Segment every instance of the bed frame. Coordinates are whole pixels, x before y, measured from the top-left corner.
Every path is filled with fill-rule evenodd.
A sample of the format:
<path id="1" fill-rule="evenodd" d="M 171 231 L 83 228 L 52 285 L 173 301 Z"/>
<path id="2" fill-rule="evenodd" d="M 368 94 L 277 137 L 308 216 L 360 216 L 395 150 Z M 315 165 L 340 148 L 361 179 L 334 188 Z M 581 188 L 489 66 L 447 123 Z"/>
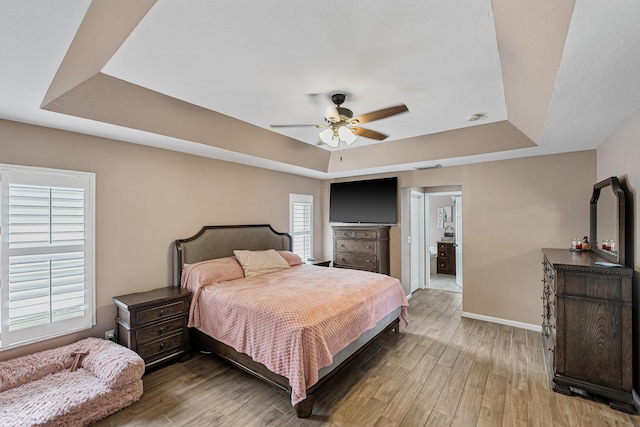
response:
<path id="1" fill-rule="evenodd" d="M 184 265 L 211 259 L 233 256 L 234 249 L 257 250 L 273 249 L 280 250 L 291 250 L 292 240 L 289 234 L 276 232 L 268 223 L 259 225 L 215 226 L 205 226 L 194 236 L 184 239 L 176 240 L 174 248 L 174 286 L 180 286 L 182 270 Z M 191 328 L 191 339 L 195 346 L 211 352 L 239 368 L 284 391 L 291 395 L 291 388 L 287 378 L 272 372 L 261 363 L 256 362 L 244 353 L 240 353 L 194 328 Z M 343 360 L 334 367 L 315 384 L 307 390 L 307 399 L 295 405 L 296 415 L 301 418 L 309 417 L 312 413 L 315 393 L 327 385 L 350 365 L 361 354 L 372 346 L 387 333 L 392 330 L 399 333 L 399 318 L 393 316 L 382 325 L 380 332 L 354 351 L 350 349 L 348 355 L 343 355 Z"/>

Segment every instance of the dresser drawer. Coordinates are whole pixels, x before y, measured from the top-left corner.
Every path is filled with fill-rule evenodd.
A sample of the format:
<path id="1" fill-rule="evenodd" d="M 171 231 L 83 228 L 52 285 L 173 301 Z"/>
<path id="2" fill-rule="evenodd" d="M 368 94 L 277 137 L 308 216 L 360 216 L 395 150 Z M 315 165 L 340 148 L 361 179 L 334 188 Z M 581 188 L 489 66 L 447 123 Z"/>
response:
<path id="1" fill-rule="evenodd" d="M 377 249 L 376 242 L 374 241 L 353 240 L 343 239 L 335 239 L 335 250 L 343 252 L 351 252 L 365 254 L 377 254 Z"/>
<path id="2" fill-rule="evenodd" d="M 334 230 L 334 238 L 339 238 L 341 237 L 346 238 L 369 239 L 378 239 L 378 232 L 374 230 Z"/>
<path id="3" fill-rule="evenodd" d="M 155 340 L 165 335 L 171 335 L 183 331 L 186 317 L 182 316 L 178 318 L 144 327 L 137 330 L 137 342 L 140 344 L 144 344 L 150 341 Z"/>
<path id="4" fill-rule="evenodd" d="M 365 231 L 355 231 L 355 238 L 364 239 L 377 239 L 378 235 L 377 231 L 367 230 Z"/>
<path id="5" fill-rule="evenodd" d="M 354 236 L 354 231 L 348 230 L 334 230 L 334 238 L 344 237 L 345 238 L 353 238 Z"/>
<path id="6" fill-rule="evenodd" d="M 143 325 L 155 321 L 172 317 L 173 316 L 181 314 L 185 312 L 185 305 L 184 301 L 179 301 L 174 303 L 139 311 L 137 314 L 137 325 Z"/>
<path id="7" fill-rule="evenodd" d="M 444 259 L 438 258 L 437 263 L 437 272 L 440 273 L 448 273 L 449 271 L 449 263 L 448 259 Z"/>
<path id="8" fill-rule="evenodd" d="M 137 352 L 143 359 L 147 359 L 165 352 L 176 349 L 182 349 L 184 346 L 184 334 L 180 333 L 143 345 L 138 346 Z"/>
<path id="9" fill-rule="evenodd" d="M 375 270 L 377 267 L 376 261 L 377 259 L 375 255 L 367 255 L 351 253 L 347 253 L 337 252 L 335 255 L 334 266 L 339 266 L 339 265 L 352 267 L 362 269 L 371 270 Z"/>

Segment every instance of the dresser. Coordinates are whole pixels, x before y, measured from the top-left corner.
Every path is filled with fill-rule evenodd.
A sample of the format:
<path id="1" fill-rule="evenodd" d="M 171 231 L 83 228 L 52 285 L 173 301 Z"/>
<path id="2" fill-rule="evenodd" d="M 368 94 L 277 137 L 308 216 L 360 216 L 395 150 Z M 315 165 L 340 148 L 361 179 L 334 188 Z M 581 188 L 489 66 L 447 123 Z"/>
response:
<path id="1" fill-rule="evenodd" d="M 149 291 L 118 296 L 113 298 L 116 309 L 116 316 L 115 341 L 137 352 L 145 362 L 147 368 L 177 357 L 181 357 L 185 360 L 190 357 L 189 335 L 187 325 L 192 292 L 176 287 L 164 287 Z"/>
<path id="2" fill-rule="evenodd" d="M 350 268 L 375 272 L 390 275 L 389 234 L 390 226 L 332 226 L 334 247 L 333 266 L 337 268 Z"/>
<path id="3" fill-rule="evenodd" d="M 455 242 L 445 242 L 441 241 L 437 243 L 437 274 L 443 274 L 456 275 L 456 247 Z"/>
<path id="4" fill-rule="evenodd" d="M 585 392 L 605 398 L 612 408 L 633 413 L 637 408 L 633 395 L 632 331 L 632 269 L 628 267 L 609 268 L 596 266 L 595 261 L 606 262 L 607 260 L 592 252 L 572 252 L 566 249 L 543 249 L 543 310 L 542 333 L 546 357 L 554 391 L 568 395 Z"/>

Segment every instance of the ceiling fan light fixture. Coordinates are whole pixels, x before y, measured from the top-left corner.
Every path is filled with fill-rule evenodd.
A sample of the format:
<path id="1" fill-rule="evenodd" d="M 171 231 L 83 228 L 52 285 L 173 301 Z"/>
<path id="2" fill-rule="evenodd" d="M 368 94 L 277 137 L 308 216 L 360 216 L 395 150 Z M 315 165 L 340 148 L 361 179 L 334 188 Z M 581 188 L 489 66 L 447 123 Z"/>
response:
<path id="1" fill-rule="evenodd" d="M 332 128 L 327 128 L 325 129 L 319 133 L 319 136 L 322 142 L 334 148 L 337 148 L 339 144 L 339 139 L 338 137 L 334 135 L 334 132 Z"/>
<path id="2" fill-rule="evenodd" d="M 342 126 L 338 129 L 338 133 L 340 140 L 344 141 L 348 146 L 350 145 L 357 140 L 357 137 L 349 127 L 346 126 Z"/>

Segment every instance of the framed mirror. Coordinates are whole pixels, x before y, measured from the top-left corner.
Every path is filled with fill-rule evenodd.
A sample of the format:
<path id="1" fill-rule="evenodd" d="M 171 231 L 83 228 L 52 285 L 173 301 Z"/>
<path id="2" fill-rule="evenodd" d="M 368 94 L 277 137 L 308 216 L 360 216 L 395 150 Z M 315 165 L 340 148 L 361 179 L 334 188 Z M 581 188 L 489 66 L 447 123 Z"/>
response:
<path id="1" fill-rule="evenodd" d="M 591 250 L 612 262 L 625 265 L 625 195 L 619 184 L 617 177 L 610 177 L 594 185 L 590 206 L 590 232 Z"/>

